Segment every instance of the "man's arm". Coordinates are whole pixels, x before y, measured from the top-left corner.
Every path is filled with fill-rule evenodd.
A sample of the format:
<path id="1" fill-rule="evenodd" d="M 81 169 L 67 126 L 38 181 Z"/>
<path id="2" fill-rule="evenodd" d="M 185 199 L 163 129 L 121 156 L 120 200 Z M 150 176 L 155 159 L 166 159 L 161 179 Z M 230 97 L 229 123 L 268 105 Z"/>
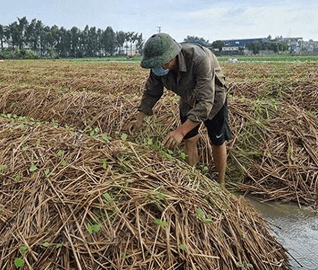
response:
<path id="1" fill-rule="evenodd" d="M 139 111 L 141 111 L 146 115 L 152 115 L 153 113 L 152 109 L 157 102 L 161 97 L 163 94 L 163 85 L 161 81 L 150 71 L 150 74 L 147 80 L 146 84 L 146 88 L 143 94 L 139 108 Z"/>
<path id="2" fill-rule="evenodd" d="M 151 71 L 150 70 L 150 74 L 147 80 L 146 87 L 145 91 L 144 91 L 138 111 L 139 111 L 135 119 L 128 124 L 127 130 L 129 134 L 133 134 L 137 132 L 142 125 L 142 122 L 146 114 L 147 115 L 152 115 L 153 113 L 152 108 L 161 97 L 163 93 L 163 84 L 153 75 Z"/>
<path id="3" fill-rule="evenodd" d="M 183 138 L 187 133 L 200 124 L 200 122 L 196 122 L 189 119 L 187 119 L 182 125 L 175 130 L 169 133 L 168 134 L 164 140 L 163 143 L 166 148 L 171 149 L 177 148 L 181 142 Z"/>
<path id="4" fill-rule="evenodd" d="M 187 118 L 193 120 L 191 121 L 196 121 L 203 122 L 207 120 L 211 112 L 214 105 L 215 93 L 215 71 L 213 65 L 212 67 L 209 57 L 203 58 L 194 65 L 195 80 L 196 82 L 194 92 L 196 102 L 194 106 L 188 113 Z"/>

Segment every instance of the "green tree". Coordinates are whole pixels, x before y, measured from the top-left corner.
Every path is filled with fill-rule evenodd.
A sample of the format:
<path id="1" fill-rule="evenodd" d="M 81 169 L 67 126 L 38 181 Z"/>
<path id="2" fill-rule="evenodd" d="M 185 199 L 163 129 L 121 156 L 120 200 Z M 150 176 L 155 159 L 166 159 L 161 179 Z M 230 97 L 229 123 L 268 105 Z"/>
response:
<path id="1" fill-rule="evenodd" d="M 128 42 L 130 43 L 132 42 L 132 38 L 134 34 L 134 32 L 127 32 L 125 33 L 125 37 L 126 47 L 125 45 L 126 51 L 126 55 L 128 55 L 127 49 L 129 48 L 128 43 Z"/>
<path id="2" fill-rule="evenodd" d="M 120 32 L 116 32 L 117 45 L 119 48 L 119 52 L 120 54 L 122 50 L 123 52 L 123 47 L 125 40 L 125 33 L 122 31 L 118 31 Z"/>
<path id="3" fill-rule="evenodd" d="M 42 21 L 38 20 L 39 21 L 36 21 L 34 32 L 34 35 L 36 39 L 36 45 L 39 49 L 40 50 L 40 54 L 41 56 L 43 55 L 43 51 L 44 35 L 44 23 L 43 25 Z M 37 52 L 39 51 L 37 50 L 36 50 Z"/>
<path id="4" fill-rule="evenodd" d="M 5 30 L 4 25 L 3 27 L 0 23 L 0 39 L 1 49 L 3 49 L 3 46 L 5 38 L 5 33 L 4 28 Z"/>
<path id="5" fill-rule="evenodd" d="M 102 42 L 106 55 L 113 55 L 116 49 L 116 36 L 112 28 L 113 27 L 108 26 L 104 32 L 102 36 Z"/>
<path id="6" fill-rule="evenodd" d="M 19 45 L 19 28 L 17 22 L 14 22 L 8 25 L 6 33 L 8 43 L 14 48 L 14 47 Z"/>
<path id="7" fill-rule="evenodd" d="M 220 40 L 217 40 L 212 43 L 212 48 L 216 48 L 220 50 L 218 51 L 222 51 L 222 49 L 224 46 L 224 42 Z"/>
<path id="8" fill-rule="evenodd" d="M 91 27 L 88 32 L 87 48 L 87 52 L 88 56 L 95 57 L 97 55 L 98 49 L 98 38 L 97 34 L 96 27 Z"/>
<path id="9" fill-rule="evenodd" d="M 89 27 L 87 24 L 84 29 L 80 34 L 81 38 L 80 36 L 81 44 L 81 50 L 83 50 L 83 54 L 86 56 L 91 56 L 90 53 L 90 51 L 88 47 L 89 47 Z"/>
<path id="10" fill-rule="evenodd" d="M 39 35 L 38 37 L 36 29 L 37 20 L 35 19 L 34 18 L 28 26 L 26 32 L 28 46 L 34 51 L 37 51 L 39 39 Z"/>
<path id="11" fill-rule="evenodd" d="M 81 55 L 78 55 L 79 51 L 80 39 L 80 30 L 76 27 L 74 25 L 69 32 L 71 38 L 70 49 L 70 53 L 71 57 L 76 57 Z"/>
<path id="12" fill-rule="evenodd" d="M 19 23 L 18 22 L 18 26 L 17 31 L 18 31 L 17 35 L 18 39 L 18 43 L 19 49 L 25 48 L 24 47 L 24 45 L 27 44 L 26 33 L 27 29 L 29 24 L 26 18 L 27 17 L 22 17 L 24 18 L 17 18 Z"/>
<path id="13" fill-rule="evenodd" d="M 102 52 L 102 35 L 103 31 L 100 29 L 98 29 L 96 35 L 97 48 L 97 52 L 98 56 L 100 56 L 101 58 Z"/>
<path id="14" fill-rule="evenodd" d="M 209 43 L 209 40 L 206 40 L 203 38 L 202 37 L 200 38 L 196 36 L 192 36 L 188 35 L 184 40 L 184 42 L 192 42 L 198 40 L 198 41 L 202 41 L 204 43 Z"/>
<path id="15" fill-rule="evenodd" d="M 249 50 L 253 51 L 254 54 L 258 54 L 259 52 L 262 48 L 262 44 L 260 42 L 256 41 L 254 42 L 253 42 L 249 44 L 246 46 Z"/>
<path id="16" fill-rule="evenodd" d="M 279 50 L 284 52 L 285 51 L 289 50 L 288 49 L 288 48 L 287 44 L 283 43 L 279 43 Z"/>
<path id="17" fill-rule="evenodd" d="M 57 51 L 57 54 L 62 57 L 68 57 L 70 54 L 70 38 L 71 40 L 70 35 L 67 30 L 63 27 L 62 26 L 59 30 L 58 34 L 59 36 L 59 42 L 56 47 Z"/>
<path id="18" fill-rule="evenodd" d="M 142 53 L 144 42 L 142 35 L 142 33 L 138 36 L 137 41 L 136 48 L 139 53 L 139 54 L 143 54 Z"/>

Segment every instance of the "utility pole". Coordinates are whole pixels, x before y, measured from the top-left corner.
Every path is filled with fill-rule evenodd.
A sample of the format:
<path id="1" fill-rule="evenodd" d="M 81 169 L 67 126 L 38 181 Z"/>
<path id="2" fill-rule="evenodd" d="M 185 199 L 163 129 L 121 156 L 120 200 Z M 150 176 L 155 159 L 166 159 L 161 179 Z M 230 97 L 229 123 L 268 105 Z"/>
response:
<path id="1" fill-rule="evenodd" d="M 161 26 L 156 27 L 158 28 L 158 32 L 161 33 Z"/>

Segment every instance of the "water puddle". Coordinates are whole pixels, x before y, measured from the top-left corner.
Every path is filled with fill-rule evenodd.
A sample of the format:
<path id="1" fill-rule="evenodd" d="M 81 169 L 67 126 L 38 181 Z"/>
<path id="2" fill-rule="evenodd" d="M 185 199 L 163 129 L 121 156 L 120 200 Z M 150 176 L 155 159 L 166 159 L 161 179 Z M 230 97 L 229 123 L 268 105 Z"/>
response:
<path id="1" fill-rule="evenodd" d="M 289 204 L 282 204 L 274 202 L 268 203 L 262 203 L 252 198 L 248 198 L 253 206 L 264 216 L 264 218 L 272 223 L 272 232 L 281 244 L 286 248 L 290 255 L 290 262 L 292 266 L 292 269 L 313 270 L 318 270 L 318 212 L 299 208 L 298 206 Z"/>

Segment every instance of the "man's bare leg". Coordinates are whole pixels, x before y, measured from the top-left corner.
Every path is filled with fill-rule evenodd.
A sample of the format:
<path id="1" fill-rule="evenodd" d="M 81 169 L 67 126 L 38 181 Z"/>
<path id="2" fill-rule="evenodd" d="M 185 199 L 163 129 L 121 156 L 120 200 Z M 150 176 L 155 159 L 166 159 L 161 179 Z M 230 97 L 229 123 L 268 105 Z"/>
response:
<path id="1" fill-rule="evenodd" d="M 187 139 L 184 140 L 185 144 L 185 153 L 187 156 L 186 162 L 191 166 L 193 166 L 197 164 L 199 160 L 198 152 L 197 147 L 197 142 L 199 138 L 199 134 L 191 138 Z"/>
<path id="2" fill-rule="evenodd" d="M 227 163 L 227 153 L 226 144 L 224 143 L 221 145 L 216 145 L 212 144 L 213 154 L 214 163 L 218 174 L 217 179 L 220 185 L 224 188 L 225 188 L 225 175 Z"/>

